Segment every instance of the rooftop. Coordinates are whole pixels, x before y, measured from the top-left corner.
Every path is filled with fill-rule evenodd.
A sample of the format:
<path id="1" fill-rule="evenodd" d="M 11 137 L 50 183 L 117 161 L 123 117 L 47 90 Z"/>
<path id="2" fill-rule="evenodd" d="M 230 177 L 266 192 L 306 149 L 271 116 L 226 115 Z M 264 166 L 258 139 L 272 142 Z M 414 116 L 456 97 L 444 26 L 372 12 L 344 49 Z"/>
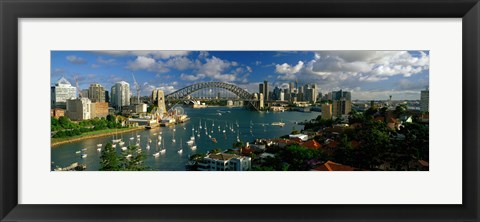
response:
<path id="1" fill-rule="evenodd" d="M 313 170 L 318 171 L 354 171 L 354 168 L 350 166 L 344 165 L 330 161 L 327 161 L 327 162 L 323 164 L 318 167 L 313 169 Z"/>

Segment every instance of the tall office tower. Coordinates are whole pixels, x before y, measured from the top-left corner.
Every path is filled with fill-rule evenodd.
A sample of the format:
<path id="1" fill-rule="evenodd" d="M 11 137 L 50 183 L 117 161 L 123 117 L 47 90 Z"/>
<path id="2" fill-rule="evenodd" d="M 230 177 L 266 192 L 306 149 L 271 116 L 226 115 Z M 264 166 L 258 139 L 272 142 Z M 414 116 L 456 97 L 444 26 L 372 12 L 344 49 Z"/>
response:
<path id="1" fill-rule="evenodd" d="M 166 108 L 164 95 L 164 91 L 160 89 L 154 89 L 152 92 L 152 102 L 157 105 L 158 109 L 158 113 L 161 114 L 165 114 L 163 113 L 167 112 Z"/>
<path id="2" fill-rule="evenodd" d="M 332 117 L 332 104 L 325 103 L 327 104 L 322 104 L 321 113 L 321 118 L 324 119 L 331 119 Z"/>
<path id="3" fill-rule="evenodd" d="M 97 84 L 92 84 L 89 86 L 88 93 L 88 97 L 91 101 L 92 102 L 105 102 L 105 91 L 103 86 L 99 84 L 95 83 Z"/>
<path id="4" fill-rule="evenodd" d="M 259 86 L 259 93 L 265 94 L 264 88 L 264 84 L 262 83 L 260 83 Z"/>
<path id="5" fill-rule="evenodd" d="M 427 88 L 426 90 L 422 90 L 421 92 L 420 103 L 420 110 L 423 112 L 428 112 L 429 110 L 429 89 Z"/>
<path id="6" fill-rule="evenodd" d="M 343 97 L 344 98 L 347 100 L 351 100 L 351 92 L 346 92 L 348 91 L 339 90 L 341 91 L 333 91 L 332 94 L 332 100 L 338 100 Z"/>
<path id="7" fill-rule="evenodd" d="M 314 103 L 318 100 L 318 89 L 316 85 L 317 84 L 313 84 L 311 85 L 311 89 L 312 95 L 311 102 Z"/>
<path id="8" fill-rule="evenodd" d="M 280 91 L 280 94 L 278 100 L 283 101 L 286 99 L 283 97 L 285 97 L 285 93 L 282 91 Z"/>
<path id="9" fill-rule="evenodd" d="M 111 102 L 113 108 L 114 106 L 117 110 L 121 110 L 122 106 L 129 106 L 130 104 L 130 94 L 131 96 L 129 83 L 128 83 L 124 81 L 121 81 L 116 83 L 112 86 L 111 91 L 112 96 L 111 97 Z"/>
<path id="10" fill-rule="evenodd" d="M 109 93 L 106 89 L 104 92 L 105 96 L 105 102 L 109 103 L 110 102 Z"/>
<path id="11" fill-rule="evenodd" d="M 266 80 L 264 80 L 264 91 L 265 101 L 269 101 L 270 97 L 269 99 L 269 96 L 268 81 Z"/>
<path id="12" fill-rule="evenodd" d="M 317 89 L 315 84 L 310 85 L 306 84 L 304 90 L 304 100 L 313 103 L 315 103 L 317 99 Z"/>
<path id="13" fill-rule="evenodd" d="M 275 100 L 280 100 L 280 94 L 282 90 L 276 86 L 273 91 L 273 97 L 270 99 Z"/>
<path id="14" fill-rule="evenodd" d="M 289 89 L 288 93 L 290 93 L 290 94 L 295 92 L 295 89 L 294 82 L 290 82 L 289 85 Z"/>
<path id="15" fill-rule="evenodd" d="M 66 107 L 66 101 L 69 99 L 76 98 L 77 91 L 76 87 L 72 86 L 68 80 L 67 80 L 63 77 L 61 77 L 55 84 L 55 85 L 51 87 L 51 104 L 52 108 L 56 107 L 65 109 Z"/>

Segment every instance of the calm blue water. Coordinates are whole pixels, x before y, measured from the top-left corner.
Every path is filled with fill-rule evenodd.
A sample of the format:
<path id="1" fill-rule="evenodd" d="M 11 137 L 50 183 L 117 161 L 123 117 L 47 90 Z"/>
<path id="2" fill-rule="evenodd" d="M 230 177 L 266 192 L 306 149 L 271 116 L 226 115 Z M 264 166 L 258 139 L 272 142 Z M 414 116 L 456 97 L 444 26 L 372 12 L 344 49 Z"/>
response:
<path id="1" fill-rule="evenodd" d="M 142 149 L 147 155 L 145 162 L 151 169 L 162 171 L 177 171 L 185 170 L 185 165 L 188 161 L 188 156 L 197 153 L 205 153 L 211 149 L 218 148 L 225 150 L 231 148 L 233 143 L 237 140 L 237 133 L 242 142 L 252 141 L 258 138 L 273 138 L 288 134 L 294 129 L 300 130 L 304 127 L 294 123 L 316 118 L 319 114 L 318 112 L 306 113 L 298 112 L 268 113 L 251 111 L 241 108 L 211 107 L 200 109 L 185 108 L 185 113 L 191 118 L 188 122 L 170 127 L 161 127 L 149 130 L 141 130 L 117 135 L 122 138 L 126 147 L 130 142 L 133 146 L 135 140 L 128 139 L 140 135 L 140 145 Z M 97 144 L 101 143 L 104 146 L 107 142 L 112 140 L 112 136 L 85 140 L 77 142 L 55 146 L 51 151 L 51 159 L 54 167 L 58 166 L 63 167 L 67 166 L 74 162 L 78 162 L 86 164 L 87 170 L 94 171 L 99 169 L 100 152 L 97 151 Z M 166 153 L 157 158 L 151 155 L 156 152 L 155 145 L 160 131 L 163 139 L 161 147 L 165 146 Z M 192 135 L 192 126 L 194 129 L 196 150 L 191 150 L 186 143 Z M 271 122 L 285 121 L 285 127 L 272 126 Z M 217 140 L 215 144 L 205 133 L 205 125 L 207 126 L 208 134 Z M 87 154 L 86 158 L 82 159 L 80 154 L 75 153 L 83 149 L 87 149 L 81 152 Z M 145 149 L 149 138 L 152 141 L 150 150 Z M 200 121 L 202 125 L 199 138 L 197 133 Z M 183 147 L 183 153 L 178 155 L 177 151 Z M 175 135 L 175 144 L 171 141 Z M 233 127 L 234 133 L 229 129 Z M 120 153 L 120 148 L 118 145 L 117 149 Z M 227 133 L 222 133 L 225 128 Z M 220 132 L 218 128 L 220 125 Z"/>

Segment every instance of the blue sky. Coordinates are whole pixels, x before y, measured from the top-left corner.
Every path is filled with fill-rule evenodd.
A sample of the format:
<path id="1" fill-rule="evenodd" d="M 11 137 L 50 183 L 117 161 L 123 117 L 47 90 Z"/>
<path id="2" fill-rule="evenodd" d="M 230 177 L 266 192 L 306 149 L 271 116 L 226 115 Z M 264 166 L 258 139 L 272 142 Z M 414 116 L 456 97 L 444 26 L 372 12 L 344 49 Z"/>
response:
<path id="1" fill-rule="evenodd" d="M 322 93 L 340 89 L 351 91 L 353 99 L 387 99 L 390 94 L 394 99 L 420 99 L 420 91 L 429 85 L 429 51 L 423 51 L 144 51 L 116 51 L 51 51 L 51 82 L 52 86 L 62 75 L 74 84 L 73 76 L 77 76 L 80 88 L 85 89 L 92 83 L 101 83 L 108 91 L 114 83 L 122 80 L 130 83 L 133 90 L 133 83 L 132 72 L 142 87 L 141 95 L 150 95 L 151 89 L 160 88 L 168 93 L 197 82 L 212 81 L 219 81 L 233 83 L 251 92 L 257 92 L 259 83 L 267 79 L 272 90 L 275 86 L 284 87 L 291 81 L 298 81 L 299 85 L 316 83 Z"/>

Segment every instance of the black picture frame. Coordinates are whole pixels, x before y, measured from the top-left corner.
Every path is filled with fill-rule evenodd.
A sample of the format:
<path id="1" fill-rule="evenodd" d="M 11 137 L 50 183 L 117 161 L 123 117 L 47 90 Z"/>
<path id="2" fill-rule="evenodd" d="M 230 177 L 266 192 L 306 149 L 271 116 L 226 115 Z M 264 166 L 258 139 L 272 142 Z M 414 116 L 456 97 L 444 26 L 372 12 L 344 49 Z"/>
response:
<path id="1" fill-rule="evenodd" d="M 1 57 L 0 62 L 1 71 L 0 80 L 0 215 L 1 221 L 180 221 L 352 221 L 479 221 L 479 154 L 478 150 L 479 102 L 479 26 L 480 6 L 477 0 L 296 0 L 243 0 L 145 0 L 141 1 L 127 0 L 112 1 L 76 0 L 0 0 Z M 96 18 L 171 17 L 208 17 L 215 18 L 238 17 L 263 18 L 309 18 L 318 17 L 341 18 L 462 18 L 463 70 L 462 76 L 463 168 L 463 204 L 459 205 L 28 205 L 18 204 L 18 156 L 17 152 L 18 140 L 18 89 L 18 18 L 76 18 Z"/>

